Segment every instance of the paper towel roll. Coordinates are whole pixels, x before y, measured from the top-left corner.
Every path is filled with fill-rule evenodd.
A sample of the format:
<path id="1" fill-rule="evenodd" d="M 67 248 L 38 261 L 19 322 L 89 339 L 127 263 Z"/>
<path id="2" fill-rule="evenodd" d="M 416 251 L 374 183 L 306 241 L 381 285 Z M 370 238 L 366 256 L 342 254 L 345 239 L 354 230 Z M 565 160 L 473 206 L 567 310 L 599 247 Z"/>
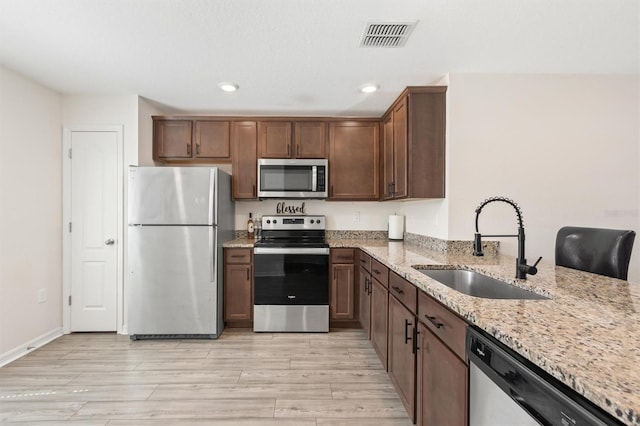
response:
<path id="1" fill-rule="evenodd" d="M 403 240 L 404 224 L 404 216 L 400 215 L 390 215 L 388 225 L 388 238 L 391 240 Z"/>

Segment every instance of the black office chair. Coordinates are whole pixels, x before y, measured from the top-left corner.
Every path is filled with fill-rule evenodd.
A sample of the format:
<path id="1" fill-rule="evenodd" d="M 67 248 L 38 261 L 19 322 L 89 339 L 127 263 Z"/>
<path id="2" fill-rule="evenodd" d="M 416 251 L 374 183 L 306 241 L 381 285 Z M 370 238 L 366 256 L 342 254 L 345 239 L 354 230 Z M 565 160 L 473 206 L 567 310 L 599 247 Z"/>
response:
<path id="1" fill-rule="evenodd" d="M 621 230 L 567 226 L 560 229 L 557 234 L 555 251 L 556 265 L 621 279 L 626 280 L 633 245 L 636 233 L 631 230 Z"/>

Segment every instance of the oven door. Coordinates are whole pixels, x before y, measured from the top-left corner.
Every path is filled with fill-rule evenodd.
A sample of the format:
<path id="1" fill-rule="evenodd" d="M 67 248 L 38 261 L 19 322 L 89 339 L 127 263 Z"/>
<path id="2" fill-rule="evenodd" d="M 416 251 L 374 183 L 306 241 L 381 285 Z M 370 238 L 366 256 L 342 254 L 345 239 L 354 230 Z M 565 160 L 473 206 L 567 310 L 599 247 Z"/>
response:
<path id="1" fill-rule="evenodd" d="M 329 299 L 329 287 L 328 283 L 329 271 L 329 248 L 254 248 L 254 305 L 328 305 Z"/>
<path id="2" fill-rule="evenodd" d="M 329 248 L 269 248 L 255 247 L 254 252 L 254 332 L 329 332 Z"/>

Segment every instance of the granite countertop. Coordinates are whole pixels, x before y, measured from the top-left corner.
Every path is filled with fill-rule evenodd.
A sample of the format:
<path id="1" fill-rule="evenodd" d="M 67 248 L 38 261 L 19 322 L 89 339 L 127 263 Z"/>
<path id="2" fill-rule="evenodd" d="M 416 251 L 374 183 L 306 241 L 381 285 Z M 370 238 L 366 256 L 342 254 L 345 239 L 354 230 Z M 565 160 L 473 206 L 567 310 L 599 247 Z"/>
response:
<path id="1" fill-rule="evenodd" d="M 640 285 L 598 275 L 556 266 L 543 260 L 538 267 L 538 274 L 525 280 L 515 280 L 515 258 L 503 255 L 478 257 L 466 253 L 446 254 L 399 242 L 371 239 L 329 239 L 330 247 L 351 247 L 360 248 L 423 291 L 429 294 L 470 323 L 478 326 L 624 423 L 630 425 L 640 425 Z M 449 267 L 473 270 L 550 297 L 550 300 L 508 300 L 484 299 L 468 296 L 451 289 L 415 270 L 412 265 L 435 269 Z M 253 240 L 238 239 L 225 243 L 225 247 L 253 247 Z"/>

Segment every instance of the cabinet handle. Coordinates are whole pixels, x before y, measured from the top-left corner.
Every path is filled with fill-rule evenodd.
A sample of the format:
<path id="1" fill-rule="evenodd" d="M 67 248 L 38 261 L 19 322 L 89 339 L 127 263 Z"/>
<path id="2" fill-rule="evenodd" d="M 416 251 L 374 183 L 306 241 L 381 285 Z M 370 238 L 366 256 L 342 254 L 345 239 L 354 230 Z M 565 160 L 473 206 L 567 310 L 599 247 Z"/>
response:
<path id="1" fill-rule="evenodd" d="M 333 270 L 333 279 L 336 280 L 336 273 L 337 269 L 335 267 Z"/>
<path id="2" fill-rule="evenodd" d="M 413 339 L 411 338 L 413 337 L 409 337 L 408 327 L 412 325 L 413 324 L 406 319 L 405 320 L 405 344 L 407 344 L 409 340 Z"/>
<path id="3" fill-rule="evenodd" d="M 415 355 L 420 348 L 418 346 L 418 335 L 420 334 L 417 328 L 415 327 L 414 326 L 413 332 L 412 353 Z"/>
<path id="4" fill-rule="evenodd" d="M 392 195 L 395 195 L 396 191 L 395 190 L 395 186 L 396 188 L 395 182 L 392 182 Z"/>
<path id="5" fill-rule="evenodd" d="M 245 255 L 233 254 L 234 255 L 230 255 L 230 257 L 235 258 L 240 258 L 245 257 Z"/>
<path id="6" fill-rule="evenodd" d="M 378 275 L 381 274 L 381 271 L 377 270 L 378 269 L 373 269 L 373 272 Z"/>
<path id="7" fill-rule="evenodd" d="M 392 183 L 390 182 L 388 185 L 388 195 L 391 195 L 389 196 L 393 195 L 392 187 Z"/>
<path id="8" fill-rule="evenodd" d="M 392 289 L 396 291 L 398 294 L 403 295 L 404 293 L 404 292 L 400 287 L 396 286 L 392 286 Z"/>
<path id="9" fill-rule="evenodd" d="M 430 316 L 426 314 L 424 315 L 436 328 L 440 328 L 444 326 L 444 324 L 440 322 L 437 321 L 437 317 L 433 316 Z"/>
<path id="10" fill-rule="evenodd" d="M 254 183 L 252 186 L 252 194 L 255 198 L 256 194 L 256 186 Z"/>
<path id="11" fill-rule="evenodd" d="M 247 274 L 247 280 L 251 279 L 250 278 L 250 273 L 249 269 L 246 270 Z"/>
<path id="12" fill-rule="evenodd" d="M 299 145 L 300 144 L 297 144 L 296 147 L 296 157 L 299 156 L 299 150 L 300 152 Z"/>
<path id="13" fill-rule="evenodd" d="M 360 259 L 360 262 L 364 264 L 366 264 L 367 263 L 365 259 Z"/>
<path id="14" fill-rule="evenodd" d="M 287 157 L 291 156 L 290 155 L 290 146 L 288 143 L 287 148 Z"/>
<path id="15" fill-rule="evenodd" d="M 199 156 L 200 154 L 200 144 L 196 144 L 196 155 Z"/>
<path id="16" fill-rule="evenodd" d="M 187 153 L 190 157 L 191 153 L 191 144 L 189 143 L 186 144 L 187 148 Z"/>
<path id="17" fill-rule="evenodd" d="M 330 197 L 333 197 L 334 192 L 333 185 L 331 185 L 330 190 Z"/>

